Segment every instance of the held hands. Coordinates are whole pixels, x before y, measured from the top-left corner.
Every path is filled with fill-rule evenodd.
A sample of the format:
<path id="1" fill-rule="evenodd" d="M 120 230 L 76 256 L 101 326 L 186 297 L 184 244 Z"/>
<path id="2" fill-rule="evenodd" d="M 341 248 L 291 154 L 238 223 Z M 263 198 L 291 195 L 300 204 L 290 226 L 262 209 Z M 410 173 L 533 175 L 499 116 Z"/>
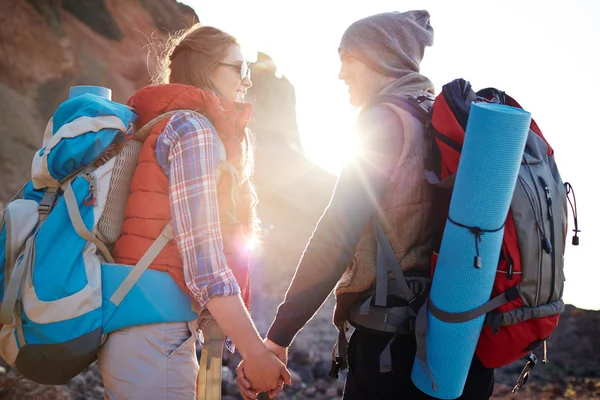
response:
<path id="1" fill-rule="evenodd" d="M 248 357 L 241 362 L 236 370 L 238 387 L 244 400 L 253 400 L 257 398 L 257 393 L 268 391 L 270 399 L 274 397 L 283 390 L 283 384 L 291 384 L 291 377 L 289 372 L 285 366 L 288 359 L 288 349 L 278 345 L 268 339 L 264 339 L 264 343 L 267 355 L 259 353 L 258 356 Z"/>

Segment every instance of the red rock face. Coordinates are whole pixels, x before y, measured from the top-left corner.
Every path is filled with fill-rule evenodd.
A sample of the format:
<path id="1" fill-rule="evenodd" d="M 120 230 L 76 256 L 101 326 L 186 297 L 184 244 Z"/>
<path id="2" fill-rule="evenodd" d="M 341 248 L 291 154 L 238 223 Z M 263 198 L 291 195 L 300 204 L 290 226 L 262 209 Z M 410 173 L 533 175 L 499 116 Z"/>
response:
<path id="1" fill-rule="evenodd" d="M 0 114 L 3 122 L 0 127 L 0 175 L 5 183 L 0 188 L 0 203 L 6 201 L 27 180 L 32 153 L 39 148 L 45 125 L 57 106 L 66 99 L 71 86 L 85 84 L 111 87 L 114 101 L 123 102 L 137 89 L 149 83 L 150 75 L 147 64 L 147 46 L 151 37 L 160 40 L 168 34 L 197 22 L 198 18 L 192 9 L 173 0 L 95 0 L 83 2 L 76 0 L 12 0 L 0 2 Z"/>
<path id="2" fill-rule="evenodd" d="M 53 29 L 43 15 L 39 12 L 27 1 L 12 1 L 0 3 L 0 12 L 2 23 L 0 27 L 0 52 L 2 56 L 0 62 L 0 81 L 4 84 L 28 97 L 33 97 L 39 84 L 76 72 L 76 62 L 69 39 L 62 34 L 62 30 Z M 55 17 L 59 18 L 58 9 Z"/>

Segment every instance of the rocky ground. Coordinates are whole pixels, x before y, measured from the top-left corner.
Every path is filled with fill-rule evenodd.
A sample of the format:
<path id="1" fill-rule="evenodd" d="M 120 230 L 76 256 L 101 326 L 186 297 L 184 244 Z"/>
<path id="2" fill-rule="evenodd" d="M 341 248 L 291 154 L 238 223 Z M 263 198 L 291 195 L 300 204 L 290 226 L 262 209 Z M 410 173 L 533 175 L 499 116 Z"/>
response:
<path id="1" fill-rule="evenodd" d="M 584 311 L 569 307 L 563 317 L 549 349 L 550 364 L 544 365 L 539 363 L 530 380 L 515 396 L 510 393 L 522 366 L 520 362 L 497 371 L 494 399 L 600 399 L 600 358 L 598 354 L 600 338 L 600 312 Z M 330 362 L 328 358 L 335 334 L 330 322 L 332 299 L 329 299 L 322 309 L 300 334 L 291 348 L 289 365 L 293 378 L 293 384 L 285 389 L 277 398 L 281 400 L 304 399 L 326 400 L 341 399 L 345 374 L 341 373 L 339 381 L 328 377 Z M 103 400 L 103 388 L 96 363 L 89 368 L 65 386 L 48 386 L 38 385 L 21 378 L 14 369 L 8 369 L 0 380 L 0 400 L 30 399 L 43 400 Z M 235 367 L 240 360 L 238 354 L 225 357 L 223 368 L 223 400 L 241 399 L 235 384 Z M 257 324 L 262 331 L 267 323 L 266 319 L 259 318 Z M 258 305 L 264 299 L 257 299 Z"/>

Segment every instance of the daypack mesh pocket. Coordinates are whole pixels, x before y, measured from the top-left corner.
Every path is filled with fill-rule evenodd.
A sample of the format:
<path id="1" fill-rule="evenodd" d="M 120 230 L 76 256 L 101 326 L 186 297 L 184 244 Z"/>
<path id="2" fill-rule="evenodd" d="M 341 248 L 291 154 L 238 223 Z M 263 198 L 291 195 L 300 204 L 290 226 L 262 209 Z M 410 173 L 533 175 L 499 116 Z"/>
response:
<path id="1" fill-rule="evenodd" d="M 97 229 L 97 234 L 100 240 L 108 246 L 113 245 L 119 237 L 124 220 L 127 201 L 130 193 L 130 185 L 137 165 L 138 159 L 143 143 L 136 140 L 129 140 L 121 143 L 117 146 L 117 152 L 110 182 L 106 205 L 103 213 L 98 222 Z"/>

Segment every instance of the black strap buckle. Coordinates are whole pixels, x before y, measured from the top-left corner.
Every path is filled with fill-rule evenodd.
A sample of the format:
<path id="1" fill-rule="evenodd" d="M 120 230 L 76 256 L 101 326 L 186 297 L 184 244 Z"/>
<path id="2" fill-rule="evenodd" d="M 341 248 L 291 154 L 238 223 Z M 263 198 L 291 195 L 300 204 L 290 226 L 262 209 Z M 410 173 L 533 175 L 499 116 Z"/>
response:
<path id="1" fill-rule="evenodd" d="M 348 367 L 347 362 L 342 359 L 341 357 L 336 357 L 336 359 L 332 360 L 332 364 L 331 368 L 329 372 L 329 376 L 335 379 L 339 379 L 339 371 L 342 370 L 346 369 Z"/>
<path id="2" fill-rule="evenodd" d="M 414 298 L 409 301 L 408 304 L 413 310 L 417 315 L 419 311 L 427 299 L 429 295 L 431 287 L 431 283 L 430 283 L 425 286 L 425 287 L 421 292 L 416 294 Z"/>
<path id="3" fill-rule="evenodd" d="M 336 326 L 338 330 L 338 338 L 332 352 L 332 363 L 331 368 L 329 372 L 329 376 L 335 379 L 339 379 L 339 371 L 348 368 L 348 343 L 346 335 L 347 328 L 347 321 L 345 321 L 341 324 Z"/>

